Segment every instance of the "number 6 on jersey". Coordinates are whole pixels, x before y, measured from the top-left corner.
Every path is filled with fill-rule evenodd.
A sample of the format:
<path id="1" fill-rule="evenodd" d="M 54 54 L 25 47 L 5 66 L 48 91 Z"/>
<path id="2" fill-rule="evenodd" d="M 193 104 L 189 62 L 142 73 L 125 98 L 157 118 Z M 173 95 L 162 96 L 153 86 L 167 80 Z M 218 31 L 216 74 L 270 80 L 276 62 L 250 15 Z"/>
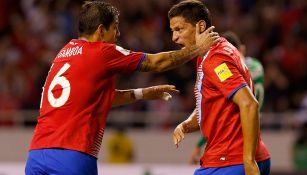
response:
<path id="1" fill-rule="evenodd" d="M 70 64 L 66 63 L 59 71 L 52 80 L 48 89 L 48 101 L 52 107 L 60 107 L 64 105 L 68 99 L 70 94 L 70 83 L 66 77 L 61 75 L 65 72 L 70 68 Z M 55 87 L 56 85 L 60 85 L 62 88 L 62 92 L 60 96 L 59 97 L 55 97 L 52 91 Z M 41 101 L 43 101 L 42 99 Z"/>

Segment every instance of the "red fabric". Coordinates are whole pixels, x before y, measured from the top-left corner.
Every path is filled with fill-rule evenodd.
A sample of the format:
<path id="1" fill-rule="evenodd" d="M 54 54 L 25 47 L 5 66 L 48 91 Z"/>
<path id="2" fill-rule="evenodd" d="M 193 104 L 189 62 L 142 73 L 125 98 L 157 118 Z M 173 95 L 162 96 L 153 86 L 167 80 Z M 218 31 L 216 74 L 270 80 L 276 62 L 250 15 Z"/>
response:
<path id="1" fill-rule="evenodd" d="M 32 142 L 30 148 L 31 150 L 45 148 L 62 148 L 84 152 L 97 157 L 100 148 L 105 126 L 107 115 L 111 107 L 115 90 L 115 74 L 121 72 L 131 72 L 136 70 L 138 65 L 145 54 L 141 53 L 126 51 L 124 54 L 116 49 L 116 45 L 99 42 L 92 43 L 80 40 L 72 40 L 62 49 L 54 60 L 45 83 L 42 95 L 43 97 L 40 113 Z M 54 107 L 48 99 L 48 91 L 51 86 L 49 96 L 56 98 L 62 97 L 66 94 L 70 95 L 63 105 Z M 53 89 L 51 83 L 58 81 Z M 70 89 L 69 93 L 65 92 L 64 89 Z M 69 84 L 65 81 L 65 77 L 68 80 Z M 65 67 L 69 64 L 69 68 Z"/>
<path id="2" fill-rule="evenodd" d="M 212 47 L 208 53 L 203 57 L 199 57 L 197 62 L 198 66 L 198 70 L 197 81 L 195 87 L 195 91 L 197 102 L 196 108 L 197 116 L 203 134 L 207 141 L 207 143 L 204 154 L 201 158 L 201 167 L 221 167 L 240 164 L 243 164 L 243 137 L 240 118 L 239 108 L 231 99 L 233 95 L 236 91 L 245 86 L 253 87 L 250 74 L 247 68 L 241 59 L 238 51 L 223 38 L 219 43 Z M 256 160 L 259 161 L 264 160 L 269 158 L 269 153 L 262 141 L 259 132 L 258 148 L 257 146 Z M 226 64 L 232 75 L 222 81 L 216 73 L 216 67 Z"/>

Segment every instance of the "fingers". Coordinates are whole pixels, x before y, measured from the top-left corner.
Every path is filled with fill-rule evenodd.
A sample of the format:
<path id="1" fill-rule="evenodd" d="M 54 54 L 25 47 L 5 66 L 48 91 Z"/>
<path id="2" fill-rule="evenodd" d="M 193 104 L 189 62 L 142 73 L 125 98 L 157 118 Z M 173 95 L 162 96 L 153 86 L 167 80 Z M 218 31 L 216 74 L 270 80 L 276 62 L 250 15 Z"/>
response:
<path id="1" fill-rule="evenodd" d="M 180 143 L 182 139 L 180 137 L 174 136 L 173 137 L 173 142 L 177 149 L 179 147 L 179 143 Z"/>
<path id="2" fill-rule="evenodd" d="M 209 33 L 213 32 L 214 28 L 215 30 L 215 26 L 212 26 L 208 28 L 204 31 L 207 33 Z M 215 31 L 215 33 L 216 33 L 216 32 Z"/>
<path id="3" fill-rule="evenodd" d="M 212 37 L 218 36 L 220 35 L 216 32 L 211 32 L 208 34 Z"/>
<path id="4" fill-rule="evenodd" d="M 209 33 L 213 42 L 214 43 L 218 42 L 220 38 L 219 34 L 216 32 L 213 32 Z"/>
<path id="5" fill-rule="evenodd" d="M 167 101 L 171 99 L 173 97 L 167 92 L 163 92 L 162 99 L 165 101 Z"/>
<path id="6" fill-rule="evenodd" d="M 179 89 L 178 91 L 174 85 L 158 85 L 160 86 L 155 86 L 156 90 L 159 91 L 171 93 L 179 93 Z"/>
<path id="7" fill-rule="evenodd" d="M 176 137 L 173 135 L 173 142 L 176 147 L 177 149 L 178 147 L 178 143 L 179 143 Z"/>
<path id="8" fill-rule="evenodd" d="M 174 85 L 157 85 L 159 86 L 155 86 L 144 88 L 143 89 L 143 99 L 148 100 L 152 100 L 161 99 L 167 101 L 171 99 L 172 97 L 171 93 L 179 93 L 179 92 Z"/>
<path id="9" fill-rule="evenodd" d="M 215 26 L 212 26 L 208 28 L 205 30 L 205 33 L 209 33 L 213 32 L 213 31 L 215 28 Z M 200 22 L 196 23 L 196 34 L 200 34 L 201 33 L 200 28 L 200 24 L 198 23 Z"/>
<path id="10" fill-rule="evenodd" d="M 175 146 L 176 144 L 177 149 L 179 144 L 184 138 L 184 134 L 182 129 L 182 125 L 180 125 L 182 124 L 178 125 L 174 131 L 173 136 L 173 142 Z"/>

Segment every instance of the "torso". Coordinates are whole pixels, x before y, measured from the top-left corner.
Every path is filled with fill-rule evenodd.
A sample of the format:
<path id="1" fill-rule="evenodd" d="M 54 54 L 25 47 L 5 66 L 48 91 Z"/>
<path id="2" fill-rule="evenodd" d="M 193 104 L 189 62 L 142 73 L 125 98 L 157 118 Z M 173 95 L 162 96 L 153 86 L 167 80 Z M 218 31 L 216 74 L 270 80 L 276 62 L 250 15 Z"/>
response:
<path id="1" fill-rule="evenodd" d="M 243 138 L 241 128 L 239 108 L 231 99 L 236 92 L 236 91 L 245 86 L 253 87 L 253 83 L 249 72 L 246 66 L 243 62 L 238 51 L 224 39 L 223 40 L 211 48 L 205 56 L 198 58 L 198 73 L 195 88 L 195 94 L 197 102 L 196 109 L 198 120 L 203 134 L 207 141 L 205 152 L 201 159 L 201 163 L 202 167 L 220 167 L 244 163 L 243 162 Z M 259 137 L 257 153 L 256 159 L 260 161 L 268 158 L 269 156 L 268 152 L 261 140 Z"/>
<path id="2" fill-rule="evenodd" d="M 47 77 L 42 95 L 40 114 L 30 149 L 53 148 L 61 148 L 79 151 L 95 156 L 98 154 L 100 147 L 104 131 L 107 115 L 111 107 L 115 90 L 115 74 L 119 72 L 130 72 L 135 71 L 142 58 L 143 53 L 137 53 L 124 50 L 122 51 L 115 45 L 99 42 L 92 43 L 80 40 L 72 40 L 62 49 L 54 60 Z"/>

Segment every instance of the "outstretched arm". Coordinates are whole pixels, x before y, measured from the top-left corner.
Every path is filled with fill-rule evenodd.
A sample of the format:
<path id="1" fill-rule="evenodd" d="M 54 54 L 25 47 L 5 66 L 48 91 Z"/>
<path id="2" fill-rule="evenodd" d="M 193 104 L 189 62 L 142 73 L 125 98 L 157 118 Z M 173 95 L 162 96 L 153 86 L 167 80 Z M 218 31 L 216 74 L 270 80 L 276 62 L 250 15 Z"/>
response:
<path id="1" fill-rule="evenodd" d="M 183 48 L 185 49 L 175 51 L 163 52 L 155 54 L 147 54 L 144 60 L 141 65 L 139 70 L 143 72 L 150 72 L 148 71 L 160 72 L 168 70 L 174 68 L 187 62 L 191 60 L 197 56 L 202 54 L 209 50 L 210 47 L 218 41 L 219 37 L 218 33 L 214 32 L 213 33 L 214 26 L 213 26 L 209 28 L 204 32 L 200 33 L 198 24 L 196 24 L 196 36 L 195 34 L 196 41 L 196 45 L 193 46 L 188 48 Z"/>
<path id="2" fill-rule="evenodd" d="M 185 137 L 185 133 L 189 133 L 194 132 L 199 130 L 199 125 L 197 121 L 196 115 L 196 111 L 194 110 L 190 116 L 188 116 L 190 117 L 178 125 L 175 129 L 173 133 L 173 142 L 176 146 L 178 149 L 179 144 L 184 138 Z"/>
<path id="3" fill-rule="evenodd" d="M 172 85 L 157 85 L 159 86 L 155 86 L 144 88 L 135 89 L 123 90 L 115 90 L 115 96 L 113 102 L 112 107 L 123 105 L 135 102 L 135 101 L 143 99 L 144 100 L 152 100 L 161 99 L 167 101 L 173 96 L 169 95 L 172 93 L 178 93 L 179 91 Z"/>
<path id="4" fill-rule="evenodd" d="M 257 101 L 251 91 L 249 87 L 244 87 L 237 91 L 232 100 L 235 103 L 239 106 L 240 110 L 240 117 L 242 126 L 243 138 L 243 157 L 245 172 L 246 175 L 260 175 L 259 169 L 255 159 L 256 150 L 258 138 L 259 130 L 260 130 L 259 111 L 259 105 Z"/>

